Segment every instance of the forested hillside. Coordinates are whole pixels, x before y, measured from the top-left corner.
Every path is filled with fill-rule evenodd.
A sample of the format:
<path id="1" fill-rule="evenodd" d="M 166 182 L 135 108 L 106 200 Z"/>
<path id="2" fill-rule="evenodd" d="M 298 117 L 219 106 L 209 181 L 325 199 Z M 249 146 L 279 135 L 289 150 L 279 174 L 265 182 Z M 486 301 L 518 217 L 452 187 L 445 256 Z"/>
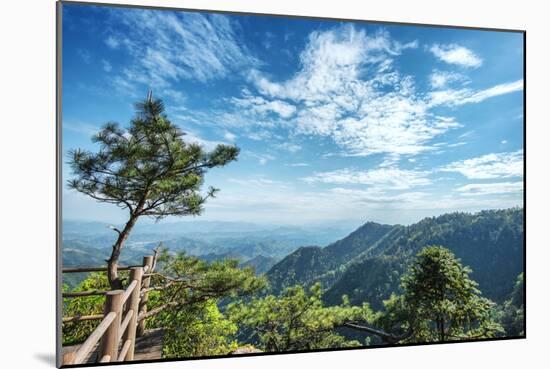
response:
<path id="1" fill-rule="evenodd" d="M 409 226 L 396 225 L 392 226 L 368 222 L 343 239 L 324 247 L 303 247 L 289 255 L 273 267 L 267 274 L 273 292 L 278 293 L 286 287 L 298 284 L 309 286 L 320 281 L 325 289 L 324 300 L 331 304 L 339 304 L 343 294 L 348 295 L 350 302 L 355 304 L 367 301 L 374 307 L 381 307 L 382 301 L 390 297 L 392 292 L 399 292 L 399 280 L 416 253 L 424 247 L 432 245 L 443 245 L 453 252 L 464 264 L 473 270 L 472 278 L 478 282 L 483 295 L 499 303 L 503 302 L 512 292 L 517 277 L 523 270 L 523 208 L 515 208 L 504 210 L 488 210 L 473 214 L 465 213 L 453 213 L 427 218 Z"/>

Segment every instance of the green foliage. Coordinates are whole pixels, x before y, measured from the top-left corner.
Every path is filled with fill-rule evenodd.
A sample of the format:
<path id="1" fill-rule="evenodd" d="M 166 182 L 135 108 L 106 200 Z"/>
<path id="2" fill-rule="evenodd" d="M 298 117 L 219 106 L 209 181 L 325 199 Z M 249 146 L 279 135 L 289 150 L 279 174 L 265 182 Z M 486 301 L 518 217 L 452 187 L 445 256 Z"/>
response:
<path id="1" fill-rule="evenodd" d="M 172 254 L 164 249 L 158 259 L 158 267 L 161 276 L 154 277 L 155 284 L 168 281 L 166 288 L 160 293 L 165 300 L 179 301 L 186 304 L 205 301 L 209 298 L 235 297 L 250 294 L 267 286 L 265 278 L 256 276 L 253 267 L 239 268 L 239 260 L 225 259 L 208 262 L 193 256 L 189 256 L 182 252 Z"/>
<path id="2" fill-rule="evenodd" d="M 518 276 L 512 292 L 509 299 L 504 302 L 501 312 L 500 321 L 504 328 L 507 336 L 524 336 L 525 332 L 524 321 L 525 317 L 524 296 L 524 274 L 520 273 Z"/>
<path id="3" fill-rule="evenodd" d="M 164 327 L 165 331 L 163 346 L 163 358 L 176 358 L 221 355 L 230 353 L 238 347 L 237 342 L 234 337 L 237 331 L 237 325 L 224 317 L 219 311 L 215 300 L 209 300 L 204 303 L 163 312 L 155 317 L 155 325 Z"/>
<path id="4" fill-rule="evenodd" d="M 221 167 L 237 158 L 240 149 L 234 146 L 218 145 L 211 153 L 207 153 L 197 144 L 184 142 L 184 133 L 164 115 L 164 106 L 161 100 L 148 99 L 136 105 L 137 115 L 131 122 L 128 129 L 121 128 L 117 123 L 107 123 L 100 132 L 93 137 L 93 141 L 99 145 L 99 152 L 95 153 L 80 149 L 69 151 L 69 162 L 76 177 L 69 181 L 69 187 L 87 195 L 99 201 L 114 204 L 122 208 L 127 208 L 132 216 L 148 216 L 160 219 L 170 215 L 197 215 L 201 213 L 204 201 L 215 194 L 216 189 L 210 188 L 207 195 L 203 197 L 199 192 L 206 170 L 216 167 Z"/>
<path id="5" fill-rule="evenodd" d="M 342 336 L 334 332 L 335 328 L 342 326 L 344 322 L 352 320 L 369 320 L 372 316 L 372 312 L 366 303 L 361 307 L 351 307 L 346 300 L 341 306 L 325 307 L 321 300 L 321 286 L 317 283 L 306 292 L 300 285 L 286 289 L 280 297 L 271 295 L 261 298 L 255 298 L 248 303 L 239 302 L 231 304 L 228 308 L 228 312 L 230 319 L 238 323 L 244 330 L 249 332 L 248 339 L 253 341 L 260 348 L 265 351 L 307 350 L 314 349 L 359 346 L 360 342 L 347 340 Z"/>
<path id="6" fill-rule="evenodd" d="M 90 296 L 74 298 L 63 298 L 63 317 L 72 317 L 82 315 L 102 314 L 105 300 L 104 296 L 96 295 L 98 296 Z M 100 320 L 91 320 L 93 321 L 71 322 L 62 324 L 62 336 L 64 345 L 68 345 L 82 342 L 90 335 L 100 322 Z M 91 273 L 88 277 L 78 284 L 78 286 L 70 292 L 78 292 L 94 290 L 109 290 L 109 284 L 104 273 Z M 63 290 L 68 292 L 68 288 L 66 285 Z"/>
<path id="7" fill-rule="evenodd" d="M 209 263 L 196 257 L 185 255 L 185 253 L 171 254 L 164 249 L 158 260 L 159 275 L 153 276 L 153 285 L 163 288 L 150 293 L 148 305 L 150 311 L 158 310 L 160 312 L 147 319 L 146 324 L 148 328 L 165 328 L 164 357 L 184 357 L 227 354 L 238 347 L 235 338 L 237 326 L 222 315 L 217 306 L 220 300 L 248 295 L 265 287 L 266 282 L 264 278 L 256 276 L 253 268 L 240 268 L 237 260 L 226 259 Z"/>
<path id="8" fill-rule="evenodd" d="M 450 250 L 440 246 L 433 246 L 422 249 L 417 255 L 415 261 L 406 275 L 402 279 L 402 287 L 405 293 L 401 296 L 393 296 L 385 302 L 385 312 L 379 315 L 375 322 L 387 330 L 412 330 L 412 335 L 408 340 L 416 342 L 447 341 L 461 339 L 495 337 L 503 332 L 502 327 L 494 320 L 494 303 L 487 299 L 482 297 L 477 287 L 477 283 L 469 278 L 470 269 L 461 265 Z"/>

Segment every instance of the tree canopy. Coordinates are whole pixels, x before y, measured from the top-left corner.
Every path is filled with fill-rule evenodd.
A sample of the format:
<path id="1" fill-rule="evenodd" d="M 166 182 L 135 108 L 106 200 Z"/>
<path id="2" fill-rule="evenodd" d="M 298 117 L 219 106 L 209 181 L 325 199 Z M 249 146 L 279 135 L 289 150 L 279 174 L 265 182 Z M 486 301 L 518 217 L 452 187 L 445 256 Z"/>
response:
<path id="1" fill-rule="evenodd" d="M 348 340 L 343 336 L 335 332 L 335 328 L 342 327 L 345 322 L 355 320 L 368 320 L 372 312 L 367 304 L 353 307 L 345 303 L 340 306 L 325 307 L 321 299 L 322 292 L 320 284 L 316 284 L 307 291 L 300 286 L 288 288 L 279 296 L 270 295 L 260 298 L 255 298 L 248 302 L 237 302 L 230 305 L 228 309 L 229 317 L 241 326 L 248 335 L 247 339 L 253 342 L 264 351 L 282 351 L 359 346 L 363 344 L 355 340 Z"/>
<path id="2" fill-rule="evenodd" d="M 494 318 L 494 303 L 483 297 L 477 287 L 477 283 L 469 278 L 471 271 L 468 267 L 464 267 L 451 251 L 441 246 L 432 246 L 422 249 L 417 255 L 415 261 L 402 279 L 403 295 L 399 296 L 394 295 L 385 302 L 384 312 L 376 319 L 376 324 L 390 331 L 397 329 L 401 331 L 408 329 L 413 333 L 407 340 L 417 342 L 444 341 L 463 339 L 493 337 L 503 332 L 502 328 Z"/>

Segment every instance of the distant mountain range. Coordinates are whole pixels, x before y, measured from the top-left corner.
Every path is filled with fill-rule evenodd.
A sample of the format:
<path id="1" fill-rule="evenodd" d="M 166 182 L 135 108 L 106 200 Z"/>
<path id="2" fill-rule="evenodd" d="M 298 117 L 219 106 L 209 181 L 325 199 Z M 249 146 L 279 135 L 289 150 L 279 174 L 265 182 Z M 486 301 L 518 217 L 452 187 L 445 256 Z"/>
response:
<path id="1" fill-rule="evenodd" d="M 399 292 L 400 279 L 417 252 L 425 246 L 434 245 L 442 245 L 453 251 L 463 264 L 468 266 L 473 270 L 471 277 L 479 283 L 480 289 L 486 297 L 501 303 L 511 293 L 518 274 L 523 271 L 524 257 L 523 249 L 524 237 L 523 208 L 483 211 L 475 214 L 463 213 L 451 213 L 436 217 L 425 218 L 419 222 L 408 226 L 396 225 L 385 225 L 369 222 L 363 225 L 346 237 L 325 247 L 312 246 L 302 247 L 293 252 L 276 264 L 266 273 L 271 285 L 272 292 L 277 293 L 286 287 L 298 284 L 306 286 L 321 282 L 325 290 L 324 299 L 330 304 L 339 304 L 343 294 L 348 294 L 351 304 L 360 304 L 367 300 L 374 308 L 381 308 L 383 300 L 388 298 L 392 292 Z"/>
<path id="2" fill-rule="evenodd" d="M 296 227 L 272 225 L 263 225 L 241 222 L 184 221 L 153 224 L 138 223 L 125 244 L 121 257 L 121 264 L 141 264 L 142 257 L 149 254 L 160 242 L 172 252 L 184 251 L 188 254 L 197 256 L 210 261 L 229 257 L 241 260 L 243 265 L 256 267 L 256 273 L 263 273 L 270 269 L 275 263 L 299 247 L 310 242 L 327 243 L 345 236 L 354 226 L 350 224 L 319 225 L 304 227 Z M 63 224 L 63 266 L 78 267 L 104 265 L 117 235 L 110 227 L 119 225 L 97 222 L 89 222 L 65 220 Z"/>

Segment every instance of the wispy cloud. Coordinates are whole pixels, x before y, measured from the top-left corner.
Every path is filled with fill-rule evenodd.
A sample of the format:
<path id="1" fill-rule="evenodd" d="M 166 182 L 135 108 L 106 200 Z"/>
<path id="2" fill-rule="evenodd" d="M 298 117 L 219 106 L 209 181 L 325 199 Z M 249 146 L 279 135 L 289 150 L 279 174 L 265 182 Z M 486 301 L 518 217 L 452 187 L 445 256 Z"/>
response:
<path id="1" fill-rule="evenodd" d="M 253 96 L 246 92 L 242 98 L 233 97 L 231 101 L 234 105 L 240 108 L 248 109 L 249 112 L 255 113 L 261 115 L 265 115 L 269 113 L 274 113 L 283 118 L 290 118 L 296 112 L 296 107 L 286 102 L 279 100 L 273 100 L 269 101 L 259 96 Z"/>
<path id="2" fill-rule="evenodd" d="M 301 150 L 302 150 L 302 146 L 299 145 L 294 143 L 289 142 L 285 142 L 285 143 L 274 144 L 273 146 L 278 149 L 290 152 L 291 153 L 295 153 Z"/>
<path id="3" fill-rule="evenodd" d="M 248 150 L 244 151 L 244 154 L 250 157 L 257 159 L 259 164 L 261 165 L 265 165 L 270 161 L 272 161 L 276 159 L 276 157 L 270 154 L 262 153 L 258 153 L 251 151 Z"/>
<path id="4" fill-rule="evenodd" d="M 108 47 L 112 49 L 116 49 L 120 46 L 120 42 L 114 36 L 110 35 L 105 39 L 105 43 Z"/>
<path id="5" fill-rule="evenodd" d="M 522 192 L 524 188 L 524 184 L 521 180 L 517 182 L 486 183 L 474 184 L 470 184 L 462 186 L 456 190 L 465 196 L 481 196 L 485 195 L 506 194 L 514 194 Z"/>
<path id="6" fill-rule="evenodd" d="M 470 179 L 487 179 L 502 178 L 519 177 L 523 176 L 523 149 L 513 152 L 493 153 L 474 158 L 461 161 L 457 161 L 438 169 L 445 172 L 458 172 Z"/>
<path id="7" fill-rule="evenodd" d="M 463 46 L 455 44 L 442 45 L 440 44 L 434 44 L 428 50 L 433 54 L 440 60 L 446 63 L 458 65 L 463 67 L 476 68 L 480 67 L 483 63 L 483 60 L 471 50 Z"/>
<path id="8" fill-rule="evenodd" d="M 461 73 L 446 71 L 442 71 L 435 69 L 437 70 L 433 70 L 429 77 L 430 84 L 433 89 L 441 89 L 448 86 L 450 84 L 457 82 L 468 83 L 469 79 Z"/>
<path id="9" fill-rule="evenodd" d="M 140 84 L 161 89 L 170 87 L 177 81 L 190 79 L 202 82 L 229 77 L 246 66 L 257 65 L 258 61 L 240 41 L 235 23 L 225 16 L 216 14 L 210 15 L 195 13 L 150 11 L 134 9 L 130 10 L 119 9 L 111 13 L 117 22 L 132 31 L 119 34 L 114 32 L 106 38 L 105 43 L 112 48 L 122 48 L 129 54 L 128 65 L 122 75 L 129 83 Z"/>
<path id="10" fill-rule="evenodd" d="M 234 142 L 236 140 L 237 136 L 234 134 L 228 131 L 227 130 L 224 134 L 224 139 L 228 140 L 226 141 Z"/>
<path id="11" fill-rule="evenodd" d="M 317 182 L 331 184 L 355 184 L 381 186 L 386 189 L 399 190 L 403 190 L 418 186 L 423 186 L 431 184 L 431 180 L 428 178 L 429 172 L 416 171 L 412 170 L 404 170 L 393 167 L 391 168 L 379 168 L 367 171 L 351 169 L 347 168 L 334 171 L 316 173 L 313 175 L 302 179 L 306 182 L 313 183 Z"/>
<path id="12" fill-rule="evenodd" d="M 433 91 L 428 94 L 430 106 L 445 105 L 454 106 L 458 106 L 470 103 L 479 103 L 489 98 L 515 92 L 522 91 L 524 87 L 524 82 L 522 78 L 521 80 L 501 84 L 485 89 L 477 91 L 468 88 L 460 89 L 447 89 L 445 90 Z"/>
<path id="13" fill-rule="evenodd" d="M 309 163 L 305 163 L 301 162 L 302 163 L 292 163 L 286 164 L 286 166 L 293 167 L 307 167 L 311 165 Z"/>

